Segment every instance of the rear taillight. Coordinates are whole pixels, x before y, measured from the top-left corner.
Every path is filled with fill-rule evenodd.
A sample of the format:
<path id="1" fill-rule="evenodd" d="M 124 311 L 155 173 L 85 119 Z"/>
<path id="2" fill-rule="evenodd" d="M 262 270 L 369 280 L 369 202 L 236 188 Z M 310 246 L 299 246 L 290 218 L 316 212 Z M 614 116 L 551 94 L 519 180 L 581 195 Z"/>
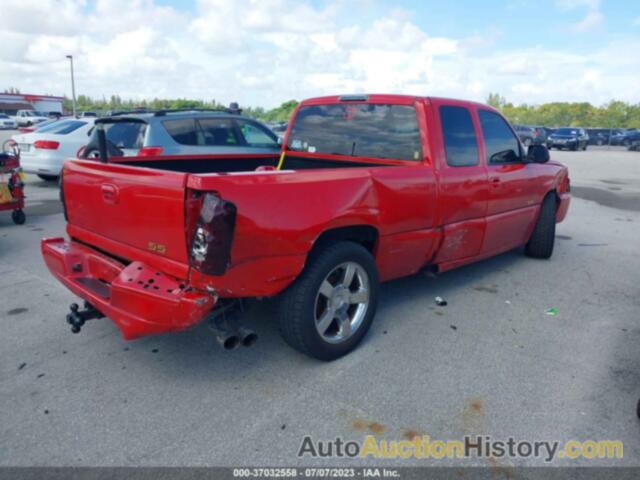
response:
<path id="1" fill-rule="evenodd" d="M 59 142 L 55 141 L 45 140 L 38 140 L 33 143 L 34 148 L 39 149 L 56 150 L 60 146 Z"/>
<path id="2" fill-rule="evenodd" d="M 142 147 L 138 152 L 138 156 L 144 157 L 147 156 L 157 156 L 162 154 L 163 148 L 161 147 Z"/>
<path id="3" fill-rule="evenodd" d="M 214 275 L 222 275 L 229 265 L 231 248 L 235 226 L 237 209 L 233 203 L 223 200 L 214 193 L 208 192 L 203 195 L 199 213 L 190 240 L 190 265 L 203 274 Z"/>

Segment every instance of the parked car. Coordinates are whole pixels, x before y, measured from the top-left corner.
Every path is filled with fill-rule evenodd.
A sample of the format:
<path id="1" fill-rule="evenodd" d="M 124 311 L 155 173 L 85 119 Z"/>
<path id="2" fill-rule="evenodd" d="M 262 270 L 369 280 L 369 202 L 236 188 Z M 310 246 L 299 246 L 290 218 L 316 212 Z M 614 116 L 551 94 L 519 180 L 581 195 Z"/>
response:
<path id="1" fill-rule="evenodd" d="M 549 149 L 556 148 L 561 149 L 566 148 L 572 150 L 586 150 L 589 142 L 589 137 L 584 128 L 572 127 L 563 127 L 555 130 L 547 139 L 547 146 Z"/>
<path id="2" fill-rule="evenodd" d="M 30 133 L 14 135 L 13 139 L 17 144 L 20 151 L 21 165 L 25 172 L 37 174 L 41 179 L 49 181 L 57 180 L 61 170 L 63 161 L 67 158 L 74 157 L 79 149 L 87 143 L 89 132 L 93 126 L 94 118 L 80 119 L 71 118 L 62 120 L 55 120 L 50 124 Z"/>
<path id="3" fill-rule="evenodd" d="M 534 144 L 543 144 L 546 140 L 547 135 L 545 130 L 543 127 L 535 126 L 518 125 L 514 125 L 514 128 L 518 136 L 525 146 L 528 146 Z"/>
<path id="4" fill-rule="evenodd" d="M 12 118 L 8 115 L 1 113 L 0 114 L 0 129 L 17 129 L 18 125 L 16 120 Z"/>
<path id="5" fill-rule="evenodd" d="M 612 134 L 610 138 L 611 139 L 610 143 L 615 146 L 619 146 L 623 145 L 628 144 L 627 140 L 628 130 L 626 129 L 616 129 Z"/>
<path id="6" fill-rule="evenodd" d="M 609 144 L 609 139 L 611 130 L 606 128 L 588 128 L 586 130 L 589 137 L 589 145 L 605 145 Z"/>
<path id="7" fill-rule="evenodd" d="M 549 258 L 553 253 L 556 223 L 564 220 L 570 201 L 568 170 L 562 164 L 549 161 L 549 153 L 543 145 L 532 145 L 526 153 L 511 126 L 496 109 L 472 102 L 398 95 L 354 95 L 322 97 L 303 101 L 296 110 L 281 152 L 247 154 L 232 150 L 206 155 L 182 154 L 173 158 L 109 157 L 104 134 L 98 134 L 99 159 L 73 159 L 64 163 L 60 190 L 70 239 L 44 238 L 41 246 L 45 264 L 56 278 L 87 303 L 84 308 L 72 304 L 66 320 L 76 334 L 88 320 L 108 316 L 127 339 L 188 328 L 206 318 L 224 348 L 255 342 L 255 334 L 240 324 L 241 299 L 279 296 L 277 317 L 283 337 L 292 347 L 321 360 L 332 360 L 354 349 L 372 324 L 379 296 L 379 283 L 430 268 L 441 272 L 522 246 L 530 257 Z M 206 121 L 193 135 L 193 124 L 202 120 L 189 116 L 183 126 L 184 138 L 239 138 L 240 117 L 208 116 L 226 135 L 213 134 Z M 166 115 L 143 120 L 149 130 L 157 122 L 184 120 L 179 116 Z M 110 118 L 97 120 L 95 132 L 114 124 Z M 178 136 L 176 124 L 168 129 Z"/>
<path id="8" fill-rule="evenodd" d="M 635 138 L 637 137 L 639 130 L 637 129 L 627 129 L 621 136 L 619 140 L 619 145 L 626 146 L 624 147 L 629 147 L 633 143 Z"/>
<path id="9" fill-rule="evenodd" d="M 83 118 L 92 117 L 94 118 L 98 116 L 96 112 L 86 111 L 84 112 L 79 112 L 77 116 L 79 117 L 77 118 Z"/>
<path id="10" fill-rule="evenodd" d="M 145 156 L 223 153 L 234 154 L 238 153 L 253 154 L 260 153 L 273 154 L 278 152 L 280 148 L 277 136 L 261 123 L 250 118 L 218 111 L 193 111 L 164 111 L 142 114 L 126 114 L 109 117 L 108 121 L 100 122 L 105 126 L 106 136 L 114 155 L 133 156 Z M 82 156 L 97 155 L 98 136 L 95 130 Z"/>
<path id="11" fill-rule="evenodd" d="M 628 149 L 632 151 L 636 151 L 640 150 L 640 130 L 634 130 L 633 132 L 629 132 L 626 137 L 628 148 Z"/>
<path id="12" fill-rule="evenodd" d="M 38 123 L 43 122 L 49 119 L 44 113 L 33 110 L 18 110 L 14 118 L 18 124 L 18 126 L 30 126 Z"/>

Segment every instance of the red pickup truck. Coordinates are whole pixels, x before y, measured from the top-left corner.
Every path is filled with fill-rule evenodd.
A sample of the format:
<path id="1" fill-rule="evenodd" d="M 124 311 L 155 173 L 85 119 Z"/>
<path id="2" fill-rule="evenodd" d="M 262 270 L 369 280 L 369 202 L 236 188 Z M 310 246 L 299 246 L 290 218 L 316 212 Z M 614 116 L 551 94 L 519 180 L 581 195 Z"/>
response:
<path id="1" fill-rule="evenodd" d="M 570 201 L 568 168 L 550 160 L 546 147 L 532 144 L 526 152 L 513 129 L 497 110 L 483 104 L 439 98 L 392 95 L 350 95 L 305 99 L 295 111 L 285 135 L 281 154 L 151 157 L 110 157 L 103 135 L 98 159 L 74 159 L 64 163 L 61 193 L 69 238 L 42 239 L 42 254 L 51 274 L 86 302 L 84 310 L 73 304 L 67 319 L 76 333 L 88 319 L 108 316 L 127 339 L 188 328 L 208 318 L 225 348 L 252 343 L 256 336 L 240 324 L 237 313 L 244 299 L 278 296 L 278 320 L 283 338 L 293 347 L 318 359 L 331 360 L 347 353 L 359 343 L 373 322 L 381 283 L 429 268 L 441 272 L 523 246 L 529 256 L 548 259 L 553 251 L 556 223 L 564 220 Z M 98 133 L 116 118 L 96 121 Z"/>

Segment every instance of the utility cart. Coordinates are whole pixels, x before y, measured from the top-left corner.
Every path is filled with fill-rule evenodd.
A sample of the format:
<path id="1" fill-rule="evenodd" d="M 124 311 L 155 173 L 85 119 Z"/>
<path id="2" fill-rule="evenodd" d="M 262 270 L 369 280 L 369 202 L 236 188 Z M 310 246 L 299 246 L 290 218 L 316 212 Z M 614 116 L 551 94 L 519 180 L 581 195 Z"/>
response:
<path id="1" fill-rule="evenodd" d="M 4 151 L 0 152 L 0 211 L 11 211 L 12 220 L 16 224 L 24 224 L 26 220 L 26 216 L 24 212 L 24 174 L 20 166 L 20 158 L 18 149 L 7 149 L 5 145 Z"/>

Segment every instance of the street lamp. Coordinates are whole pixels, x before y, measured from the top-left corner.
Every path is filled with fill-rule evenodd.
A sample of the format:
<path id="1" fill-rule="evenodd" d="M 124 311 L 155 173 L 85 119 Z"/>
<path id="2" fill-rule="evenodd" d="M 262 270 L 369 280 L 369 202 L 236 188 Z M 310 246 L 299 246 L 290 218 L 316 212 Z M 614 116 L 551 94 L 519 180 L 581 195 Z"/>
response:
<path id="1" fill-rule="evenodd" d="M 76 101 L 75 88 L 74 75 L 73 60 L 73 56 L 71 55 L 66 55 L 66 56 L 70 61 L 71 80 L 72 90 L 72 105 L 73 115 L 75 118 L 77 113 L 76 110 Z"/>

